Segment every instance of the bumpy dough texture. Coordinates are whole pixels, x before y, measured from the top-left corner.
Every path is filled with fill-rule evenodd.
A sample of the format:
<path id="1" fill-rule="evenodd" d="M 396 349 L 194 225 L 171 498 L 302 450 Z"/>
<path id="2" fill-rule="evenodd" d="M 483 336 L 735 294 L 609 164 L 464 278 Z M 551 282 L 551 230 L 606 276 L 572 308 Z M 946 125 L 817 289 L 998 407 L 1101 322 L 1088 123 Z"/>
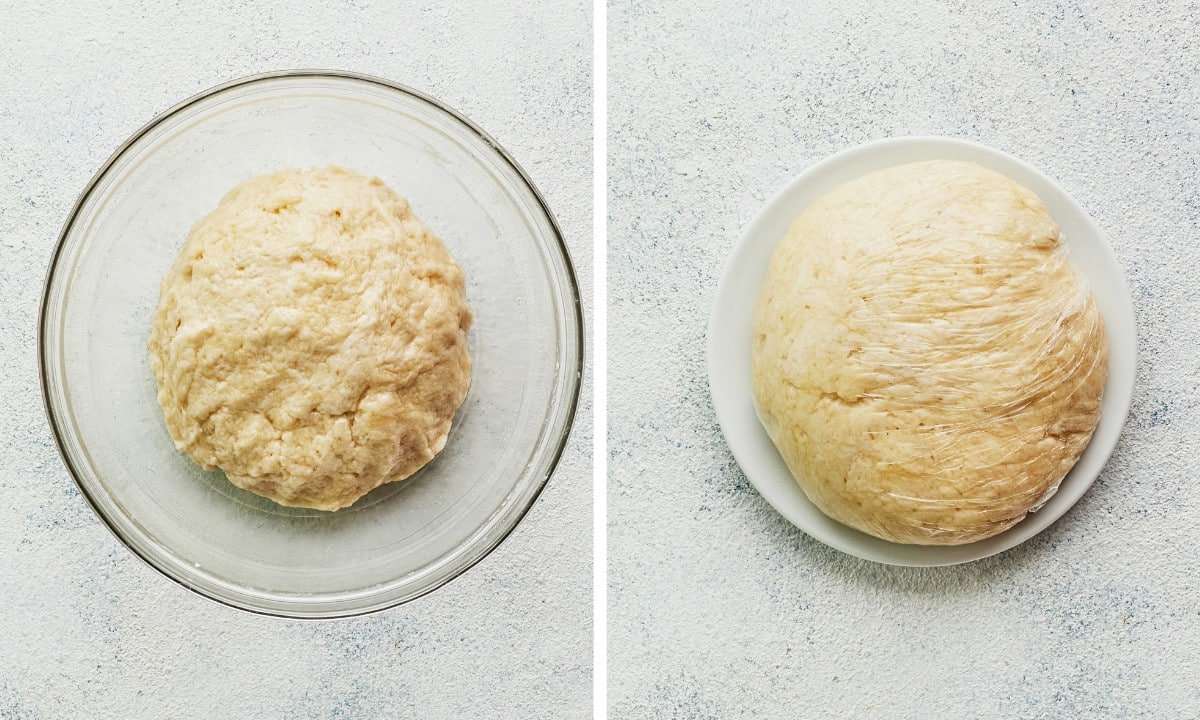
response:
<path id="1" fill-rule="evenodd" d="M 168 428 L 178 448 L 207 469 L 221 468 L 234 484 L 286 505 L 332 510 L 345 507 L 377 486 L 410 476 L 444 447 L 454 413 L 465 398 L 471 373 L 466 338 L 472 317 L 466 305 L 463 273 L 442 244 L 413 214 L 408 203 L 380 181 L 333 167 L 306 171 L 288 170 L 251 179 L 228 192 L 216 209 L 194 227 L 162 285 L 149 343 L 150 358 Z"/>
<path id="2" fill-rule="evenodd" d="M 1006 530 L 1048 499 L 1084 450 L 1096 426 L 1107 373 L 1107 340 L 1096 303 L 1069 259 L 1055 223 L 1037 196 L 1008 178 L 968 162 L 935 161 L 893 167 L 844 184 L 813 203 L 795 221 L 774 252 L 756 310 L 752 351 L 753 390 L 760 419 L 797 481 L 815 505 L 832 518 L 880 538 L 911 544 L 960 544 L 985 538 Z"/>

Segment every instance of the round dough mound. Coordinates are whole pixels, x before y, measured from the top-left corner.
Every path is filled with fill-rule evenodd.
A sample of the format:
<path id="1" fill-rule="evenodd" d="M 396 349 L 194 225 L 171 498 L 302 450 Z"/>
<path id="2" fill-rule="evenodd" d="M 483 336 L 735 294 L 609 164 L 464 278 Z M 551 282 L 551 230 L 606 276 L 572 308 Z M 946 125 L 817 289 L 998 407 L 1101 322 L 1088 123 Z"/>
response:
<path id="1" fill-rule="evenodd" d="M 878 537 L 899 543 L 949 545 L 985 539 L 1009 528 L 1049 498 L 1085 448 L 1097 424 L 1107 372 L 1107 344 L 1102 316 L 1067 254 L 1055 223 L 1037 196 L 1008 178 L 968 162 L 934 161 L 894 167 L 843 184 L 815 202 L 797 218 L 774 252 L 756 309 L 752 355 L 753 388 L 760 420 L 808 498 L 829 517 Z"/>
<path id="2" fill-rule="evenodd" d="M 465 398 L 471 373 L 466 338 L 472 317 L 466 305 L 463 273 L 439 240 L 414 215 L 407 202 L 378 180 L 333 167 L 306 171 L 293 170 L 257 177 L 234 188 L 190 233 L 173 267 L 164 278 L 149 342 L 151 366 L 158 382 L 158 398 L 176 446 L 208 470 L 220 468 L 233 484 L 286 505 L 332 510 L 344 507 L 379 485 L 409 477 L 444 447 L 454 413 Z"/>

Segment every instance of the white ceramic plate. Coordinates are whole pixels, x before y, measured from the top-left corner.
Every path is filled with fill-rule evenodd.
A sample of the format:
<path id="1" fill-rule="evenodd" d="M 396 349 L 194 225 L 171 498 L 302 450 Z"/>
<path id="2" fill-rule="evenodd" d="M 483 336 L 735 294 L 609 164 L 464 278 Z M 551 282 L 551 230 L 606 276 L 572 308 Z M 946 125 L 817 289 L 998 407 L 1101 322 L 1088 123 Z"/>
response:
<path id="1" fill-rule="evenodd" d="M 775 509 L 810 536 L 841 551 L 876 562 L 912 566 L 940 566 L 973 561 L 1007 550 L 1041 532 L 1071 508 L 1095 480 L 1114 448 L 1130 406 L 1135 373 L 1136 333 L 1132 304 L 1124 276 L 1099 228 L 1061 187 L 1032 167 L 1005 153 L 967 141 L 936 137 L 903 137 L 872 142 L 837 153 L 803 172 L 773 197 L 745 230 L 727 263 L 716 294 L 708 338 L 710 388 L 719 422 L 734 455 L 753 485 Z M 837 185 L 876 170 L 900 164 L 933 159 L 970 160 L 1008 176 L 1035 192 L 1049 208 L 1067 242 L 1070 256 L 1089 281 L 1105 320 L 1109 339 L 1110 367 L 1098 427 L 1087 449 L 1054 496 L 1042 508 L 1006 532 L 986 540 L 960 546 L 921 546 L 890 543 L 847 527 L 823 515 L 802 493 L 755 414 L 751 385 L 750 357 L 752 316 L 762 281 L 774 249 L 794 218 L 812 202 Z"/>

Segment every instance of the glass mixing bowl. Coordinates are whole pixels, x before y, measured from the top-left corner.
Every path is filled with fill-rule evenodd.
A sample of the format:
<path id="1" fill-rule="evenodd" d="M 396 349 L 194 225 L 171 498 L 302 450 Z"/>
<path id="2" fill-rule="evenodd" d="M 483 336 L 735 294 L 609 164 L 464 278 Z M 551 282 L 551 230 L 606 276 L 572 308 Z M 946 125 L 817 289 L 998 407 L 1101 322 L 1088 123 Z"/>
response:
<path id="1" fill-rule="evenodd" d="M 51 261 L 41 309 L 39 347 L 44 403 L 64 461 L 98 516 L 133 552 L 170 578 L 207 597 L 246 610 L 288 617 L 338 617 L 375 611 L 418 597 L 453 579 L 495 548 L 525 515 L 555 469 L 573 419 L 581 375 L 582 327 L 578 289 L 563 239 L 544 201 L 517 163 L 475 124 L 430 97 L 387 81 L 339 72 L 297 71 L 256 76 L 222 85 L 179 104 L 144 127 L 119 149 L 86 187 L 65 226 Z M 255 175 L 287 168 L 331 165 L 379 177 L 408 200 L 463 266 L 474 321 L 469 340 L 474 367 L 471 387 L 443 452 L 409 480 L 382 486 L 347 509 L 332 513 L 281 506 L 231 485 L 220 472 L 206 472 L 176 449 L 166 429 L 148 362 L 147 339 L 161 281 L 191 228 L 233 186 Z"/>

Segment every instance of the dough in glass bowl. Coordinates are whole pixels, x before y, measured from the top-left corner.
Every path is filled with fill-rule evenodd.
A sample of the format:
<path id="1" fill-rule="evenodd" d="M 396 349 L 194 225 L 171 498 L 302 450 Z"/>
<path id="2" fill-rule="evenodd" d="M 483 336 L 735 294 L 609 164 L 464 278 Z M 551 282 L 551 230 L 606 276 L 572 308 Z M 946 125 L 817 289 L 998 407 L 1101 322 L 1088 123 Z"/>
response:
<path id="1" fill-rule="evenodd" d="M 1055 222 L 1036 195 L 1005 176 L 970 162 L 930 161 L 887 168 L 839 186 L 801 212 L 775 250 L 758 301 L 753 325 L 752 382 L 759 419 L 807 496 L 827 516 L 879 538 L 899 543 L 944 545 L 968 543 L 1001 533 L 1047 501 L 1086 447 L 1097 424 L 1107 373 L 1107 339 L 1097 304 L 1069 257 Z"/>
<path id="2" fill-rule="evenodd" d="M 454 414 L 466 396 L 471 374 L 466 335 L 473 318 L 466 304 L 463 272 L 440 241 L 413 213 L 408 203 L 380 181 L 336 167 L 309 170 L 289 170 L 253 178 L 232 189 L 191 231 L 176 261 L 163 280 L 149 340 L 150 360 L 167 426 L 177 447 L 206 469 L 222 469 L 233 484 L 286 505 L 335 511 L 380 485 L 409 477 L 444 448 Z"/>

